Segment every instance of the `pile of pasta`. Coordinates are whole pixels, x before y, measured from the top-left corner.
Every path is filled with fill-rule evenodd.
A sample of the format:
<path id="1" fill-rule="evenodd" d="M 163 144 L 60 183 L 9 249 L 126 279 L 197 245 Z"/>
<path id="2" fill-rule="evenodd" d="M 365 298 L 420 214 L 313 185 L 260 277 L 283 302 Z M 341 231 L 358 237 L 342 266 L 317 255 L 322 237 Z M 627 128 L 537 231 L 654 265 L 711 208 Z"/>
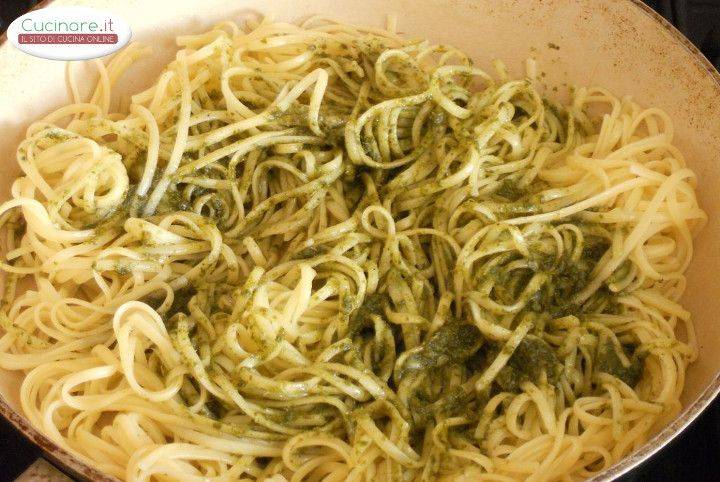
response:
<path id="1" fill-rule="evenodd" d="M 90 100 L 83 103 L 72 77 L 73 102 L 31 125 L 16 157 L 22 173 L 0 211 L 3 228 L 5 286 L 0 313 L 0 368 L 25 372 L 20 397 L 25 417 L 59 446 L 108 474 L 126 480 L 424 481 L 441 480 L 572 480 L 593 476 L 632 451 L 678 413 L 686 368 L 698 356 L 690 315 L 679 303 L 693 251 L 692 236 L 706 220 L 694 193 L 695 177 L 674 145 L 672 120 L 660 109 L 647 109 L 600 88 L 578 88 L 563 106 L 544 97 L 533 77 L 511 79 L 500 61 L 489 75 L 456 48 L 400 38 L 391 22 L 387 29 L 360 28 L 314 17 L 298 25 L 253 19 L 242 27 L 228 21 L 203 34 L 178 37 L 178 54 L 148 89 L 133 96 L 126 112 L 111 112 L 111 90 L 121 75 L 146 49 L 134 44 L 104 63 L 98 59 L 99 82 Z"/>

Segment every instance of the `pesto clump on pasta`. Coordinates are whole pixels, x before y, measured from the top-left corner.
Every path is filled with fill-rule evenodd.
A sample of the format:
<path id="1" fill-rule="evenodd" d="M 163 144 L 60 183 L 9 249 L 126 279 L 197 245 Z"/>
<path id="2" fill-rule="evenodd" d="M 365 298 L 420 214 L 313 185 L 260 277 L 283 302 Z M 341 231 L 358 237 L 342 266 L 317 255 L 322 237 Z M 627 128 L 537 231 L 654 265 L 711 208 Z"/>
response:
<path id="1" fill-rule="evenodd" d="M 25 372 L 20 398 L 26 418 L 58 445 L 109 474 L 125 480 L 425 481 L 442 480 L 568 480 L 592 476 L 632 451 L 679 412 L 685 370 L 698 354 L 689 313 L 678 303 L 693 250 L 692 235 L 706 220 L 694 194 L 695 177 L 673 144 L 673 126 L 667 114 L 597 88 L 578 88 L 564 105 L 545 99 L 532 77 L 512 80 L 498 61 L 492 75 L 481 70 L 460 50 L 402 38 L 393 31 L 350 26 L 315 17 L 299 25 L 252 20 L 242 27 L 226 21 L 206 33 L 178 37 L 179 53 L 148 89 L 133 96 L 127 111 L 113 112 L 110 91 L 124 70 L 146 50 L 134 44 L 98 68 L 101 77 L 91 100 L 82 102 L 72 77 L 73 102 L 30 126 L 16 156 L 23 174 L 12 185 L 12 199 L 0 207 L 5 234 L 5 287 L 1 310 L 0 367 Z"/>

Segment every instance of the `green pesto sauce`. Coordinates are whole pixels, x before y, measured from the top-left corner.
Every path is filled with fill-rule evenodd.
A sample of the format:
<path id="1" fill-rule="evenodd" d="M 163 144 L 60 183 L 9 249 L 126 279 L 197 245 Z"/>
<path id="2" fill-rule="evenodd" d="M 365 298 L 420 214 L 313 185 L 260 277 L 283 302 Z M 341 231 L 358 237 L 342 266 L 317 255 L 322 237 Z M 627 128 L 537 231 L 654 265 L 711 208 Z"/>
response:
<path id="1" fill-rule="evenodd" d="M 421 397 L 416 397 L 412 399 L 412 409 L 411 414 L 413 419 L 413 423 L 416 428 L 427 426 L 429 422 L 435 418 L 445 418 L 462 415 L 469 415 L 478 410 L 471 410 L 471 406 L 476 400 L 478 396 L 474 393 L 465 391 L 463 387 L 457 386 L 435 401 L 428 400 Z"/>
<path id="2" fill-rule="evenodd" d="M 531 278 L 538 273 L 545 273 L 549 278 L 535 294 L 529 299 L 526 307 L 527 311 L 558 317 L 587 312 L 591 306 L 596 307 L 600 301 L 612 306 L 612 297 L 605 287 L 601 288 L 582 307 L 575 304 L 573 300 L 575 295 L 590 282 L 596 263 L 609 248 L 609 243 L 604 239 L 593 236 L 588 236 L 580 259 L 574 260 L 567 256 L 557 259 L 554 253 L 550 254 L 538 249 L 531 248 L 531 254 L 527 270 L 507 270 L 501 267 L 497 267 L 490 271 L 496 282 L 493 288 L 493 297 L 503 304 L 511 304 L 516 300 Z"/>
<path id="3" fill-rule="evenodd" d="M 405 364 L 405 371 L 424 370 L 431 368 L 436 368 L 451 364 L 461 363 L 475 353 L 480 347 L 482 343 L 482 337 L 478 328 L 470 324 L 452 321 L 444 325 L 425 342 L 420 351 L 409 356 Z"/>
<path id="4" fill-rule="evenodd" d="M 389 298 L 387 294 L 374 293 L 367 296 L 361 306 L 352 314 L 348 328 L 348 336 L 351 338 L 358 335 L 366 328 L 372 327 L 373 323 L 372 319 L 372 315 L 383 315 L 385 304 L 389 303 Z"/>
<path id="5" fill-rule="evenodd" d="M 168 320 L 178 313 L 182 313 L 189 314 L 188 305 L 190 301 L 197 293 L 197 289 L 193 286 L 189 286 L 175 291 L 173 302 L 164 315 L 165 320 Z"/>
<path id="6" fill-rule="evenodd" d="M 296 253 L 293 257 L 293 259 L 310 259 L 321 255 L 327 253 L 327 248 L 323 246 L 319 245 L 314 245 L 303 249 Z"/>
<path id="7" fill-rule="evenodd" d="M 522 188 L 513 180 L 507 178 L 502 181 L 500 186 L 495 193 L 496 194 L 512 202 L 516 202 L 526 194 L 526 190 Z"/>
<path id="8" fill-rule="evenodd" d="M 497 384 L 503 391 L 520 392 L 520 384 L 526 381 L 538 383 L 543 373 L 547 376 L 548 382 L 554 384 L 558 382 L 562 374 L 563 368 L 552 347 L 539 337 L 532 335 L 527 335 L 520 343 L 507 363 L 499 373 L 495 380 Z"/>
<path id="9" fill-rule="evenodd" d="M 629 366 L 625 366 L 622 362 L 617 350 L 625 350 L 614 346 L 616 345 L 607 339 L 605 342 L 598 345 L 595 363 L 598 371 L 604 373 L 611 375 L 621 380 L 629 386 L 632 387 L 638 383 L 643 373 L 644 361 L 644 355 L 640 354 L 636 351 L 634 346 L 627 346 L 633 353 L 628 357 L 630 361 Z"/>

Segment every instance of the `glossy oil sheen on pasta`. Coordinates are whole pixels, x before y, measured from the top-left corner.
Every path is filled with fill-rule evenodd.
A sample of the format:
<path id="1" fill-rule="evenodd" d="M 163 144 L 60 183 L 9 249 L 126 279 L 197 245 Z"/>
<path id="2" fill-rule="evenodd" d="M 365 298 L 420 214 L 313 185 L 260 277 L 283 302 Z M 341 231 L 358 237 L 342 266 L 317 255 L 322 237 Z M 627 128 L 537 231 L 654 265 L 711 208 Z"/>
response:
<path id="1" fill-rule="evenodd" d="M 0 206 L 6 247 L 0 367 L 25 372 L 20 397 L 25 416 L 58 445 L 115 477 L 130 480 L 258 480 L 291 481 L 576 480 L 594 475 L 635 449 L 679 412 L 685 372 L 697 353 L 690 315 L 679 303 L 693 249 L 692 236 L 706 220 L 694 194 L 695 179 L 673 142 L 673 124 L 666 114 L 597 88 L 577 88 L 565 106 L 543 98 L 529 61 L 526 79 L 511 80 L 500 62 L 492 75 L 481 71 L 458 49 L 399 38 L 393 26 L 377 31 L 315 18 L 298 25 L 253 20 L 241 27 L 227 22 L 204 34 L 178 37 L 180 51 L 149 89 L 134 96 L 126 113 L 110 112 L 111 86 L 144 49 L 134 44 L 98 68 L 100 79 L 91 101 L 82 103 L 71 75 L 74 102 L 30 126 L 16 158 L 24 174 L 13 183 L 11 200 Z"/>

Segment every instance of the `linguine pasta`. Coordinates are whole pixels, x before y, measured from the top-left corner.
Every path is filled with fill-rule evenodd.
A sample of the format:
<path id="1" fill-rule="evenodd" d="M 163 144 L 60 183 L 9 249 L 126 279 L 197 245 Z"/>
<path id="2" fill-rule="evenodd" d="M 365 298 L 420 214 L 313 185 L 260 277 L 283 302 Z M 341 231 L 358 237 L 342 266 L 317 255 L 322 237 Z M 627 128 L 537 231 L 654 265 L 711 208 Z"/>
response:
<path id="1" fill-rule="evenodd" d="M 178 37 L 180 50 L 150 88 L 133 96 L 126 113 L 111 112 L 110 91 L 122 72 L 146 50 L 133 44 L 106 63 L 97 61 L 100 78 L 92 99 L 83 103 L 71 77 L 74 102 L 30 126 L 16 156 L 23 174 L 12 185 L 12 199 L 0 206 L 5 245 L 0 368 L 25 372 L 20 397 L 25 417 L 58 445 L 110 475 L 127 480 L 422 481 L 443 480 L 575 480 L 590 477 L 631 452 L 678 413 L 686 368 L 698 356 L 690 314 L 679 304 L 693 250 L 692 235 L 706 220 L 694 194 L 695 177 L 673 144 L 673 123 L 665 113 L 597 88 L 577 88 L 564 106 L 544 98 L 532 76 L 514 81 L 498 61 L 493 75 L 481 71 L 458 49 L 402 39 L 393 31 L 350 26 L 316 17 L 298 25 L 251 20 L 244 28 L 228 21 L 203 34 Z"/>

